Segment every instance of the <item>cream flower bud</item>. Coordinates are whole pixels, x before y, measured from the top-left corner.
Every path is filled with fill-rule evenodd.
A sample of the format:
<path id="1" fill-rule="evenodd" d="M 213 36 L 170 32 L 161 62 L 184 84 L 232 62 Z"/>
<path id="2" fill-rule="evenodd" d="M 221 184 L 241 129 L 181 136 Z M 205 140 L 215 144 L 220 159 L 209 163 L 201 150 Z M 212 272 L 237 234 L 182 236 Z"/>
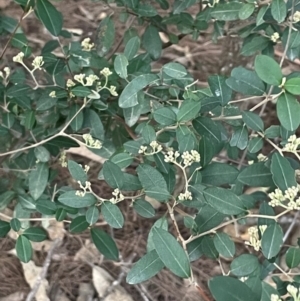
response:
<path id="1" fill-rule="evenodd" d="M 51 91 L 53 92 L 50 92 L 49 96 L 53 98 L 57 97 L 56 96 L 56 91 Z"/>
<path id="2" fill-rule="evenodd" d="M 85 51 L 91 51 L 94 46 L 94 43 L 90 43 L 91 39 L 89 38 L 85 38 L 81 43 L 82 49 Z"/>
<path id="3" fill-rule="evenodd" d="M 76 85 L 73 81 L 72 79 L 68 79 L 66 85 L 68 87 L 72 87 Z"/>
<path id="4" fill-rule="evenodd" d="M 13 61 L 18 63 L 22 63 L 23 62 L 24 54 L 25 53 L 21 52 L 19 53 L 15 56 L 13 57 Z"/>
<path id="5" fill-rule="evenodd" d="M 39 69 L 39 70 L 43 69 L 40 67 L 43 66 L 44 63 L 43 58 L 42 56 L 38 56 L 33 60 L 32 64 L 34 67 L 34 69 Z"/>
<path id="6" fill-rule="evenodd" d="M 107 68 L 104 68 L 104 69 L 100 71 L 100 74 L 104 75 L 106 77 L 110 76 L 112 73 L 109 69 L 110 68 L 105 67 Z"/>

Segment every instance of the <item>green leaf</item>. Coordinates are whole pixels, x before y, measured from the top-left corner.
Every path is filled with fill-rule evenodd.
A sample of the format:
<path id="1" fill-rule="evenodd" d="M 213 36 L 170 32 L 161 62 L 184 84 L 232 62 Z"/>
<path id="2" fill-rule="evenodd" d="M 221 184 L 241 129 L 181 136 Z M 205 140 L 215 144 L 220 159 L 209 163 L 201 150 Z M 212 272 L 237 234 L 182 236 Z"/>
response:
<path id="1" fill-rule="evenodd" d="M 230 141 L 230 146 L 232 147 L 236 147 L 242 150 L 246 148 L 248 143 L 248 131 L 245 125 L 241 127 L 237 127 L 234 131 Z"/>
<path id="2" fill-rule="evenodd" d="M 198 114 L 200 110 L 201 106 L 201 102 L 187 99 L 189 100 L 184 100 L 178 111 L 177 116 L 177 121 L 180 122 L 186 122 L 191 120 L 195 118 Z"/>
<path id="3" fill-rule="evenodd" d="M 202 135 L 208 138 L 210 138 L 211 144 L 218 145 L 221 143 L 221 135 L 220 130 L 216 123 L 209 118 L 207 117 L 198 117 L 192 121 L 193 126 L 198 134 Z"/>
<path id="4" fill-rule="evenodd" d="M 268 167 L 266 167 L 264 162 L 258 162 L 260 163 L 255 163 L 243 169 L 240 173 L 238 177 L 238 181 L 249 186 L 256 187 L 268 187 L 273 185 L 272 174 Z"/>
<path id="5" fill-rule="evenodd" d="M 10 222 L 11 229 L 16 232 L 18 232 L 19 231 L 21 227 L 21 223 L 18 218 L 12 218 Z"/>
<path id="6" fill-rule="evenodd" d="M 137 53 L 140 47 L 140 41 L 139 37 L 135 36 L 137 37 L 133 37 L 127 41 L 124 51 L 124 55 L 127 57 L 128 61 L 129 61 L 134 58 L 134 57 Z"/>
<path id="7" fill-rule="evenodd" d="M 59 196 L 58 201 L 63 204 L 70 207 L 75 208 L 82 208 L 90 206 L 95 204 L 97 200 L 96 199 L 92 194 L 88 193 L 87 193 L 83 196 L 76 195 L 76 191 L 68 191 Z"/>
<path id="8" fill-rule="evenodd" d="M 124 183 L 122 189 L 124 191 L 134 191 L 141 190 L 142 188 L 142 186 L 137 176 L 131 174 L 125 173 L 124 174 Z"/>
<path id="9" fill-rule="evenodd" d="M 239 172 L 236 168 L 230 165 L 224 163 L 220 163 L 214 162 L 207 166 L 202 170 L 201 171 L 202 179 L 202 183 L 209 184 L 214 186 L 218 186 L 226 184 L 234 184 Z"/>
<path id="10" fill-rule="evenodd" d="M 71 221 L 69 230 L 70 230 L 71 233 L 79 233 L 84 231 L 89 227 L 89 223 L 87 221 L 85 216 L 77 216 Z"/>
<path id="11" fill-rule="evenodd" d="M 7 235 L 11 228 L 10 223 L 0 220 L 0 236 L 1 238 L 6 236 Z"/>
<path id="12" fill-rule="evenodd" d="M 151 125 L 147 124 L 143 127 L 143 128 L 141 132 L 141 134 L 144 140 L 144 143 L 149 144 L 153 141 L 157 140 L 156 139 L 156 133 L 154 129 Z"/>
<path id="13" fill-rule="evenodd" d="M 55 217 L 57 221 L 63 221 L 65 218 L 67 214 L 67 211 L 63 208 L 58 208 L 58 210 L 56 212 Z"/>
<path id="14" fill-rule="evenodd" d="M 93 242 L 98 250 L 108 259 L 110 259 L 116 261 L 119 259 L 119 253 L 116 245 L 113 239 L 104 231 L 100 229 L 96 228 L 92 228 L 91 231 L 91 237 Z"/>
<path id="15" fill-rule="evenodd" d="M 178 79 L 185 77 L 187 75 L 187 71 L 185 67 L 182 65 L 178 63 L 170 62 L 172 63 L 165 64 L 162 69 L 164 73 L 171 77 L 171 78 Z"/>
<path id="16" fill-rule="evenodd" d="M 155 121 L 164 126 L 166 126 L 171 125 L 176 123 L 176 115 L 174 111 L 167 107 L 161 107 L 163 108 L 158 108 L 158 109 L 154 111 L 153 116 L 155 120 Z"/>
<path id="17" fill-rule="evenodd" d="M 229 258 L 234 256 L 235 252 L 235 245 L 234 243 L 226 233 L 220 233 L 218 231 L 214 237 L 214 244 L 218 252 L 223 256 Z"/>
<path id="18" fill-rule="evenodd" d="M 276 256 L 279 252 L 283 243 L 283 233 L 282 229 L 278 223 L 274 223 L 274 224 L 269 225 L 262 235 L 261 244 L 262 252 L 264 256 L 268 259 L 270 259 Z"/>
<path id="19" fill-rule="evenodd" d="M 173 9 L 173 13 L 174 15 L 179 14 L 191 6 L 195 4 L 196 0 L 175 0 L 174 2 Z"/>
<path id="20" fill-rule="evenodd" d="M 297 187 L 297 182 L 295 176 L 295 172 L 291 165 L 290 164 L 289 160 L 283 157 L 278 153 L 275 153 L 272 157 L 270 169 L 272 174 L 273 180 L 277 187 L 281 189 L 283 192 L 288 189 L 288 188 L 293 186 Z"/>
<path id="21" fill-rule="evenodd" d="M 1 211 L 6 208 L 9 203 L 13 200 L 16 195 L 14 191 L 7 191 L 5 192 L 0 194 L 0 211 Z"/>
<path id="22" fill-rule="evenodd" d="M 124 89 L 121 94 L 119 98 L 119 106 L 122 108 L 127 108 L 135 106 L 138 104 L 137 95 L 137 93 L 147 86 L 151 84 L 157 80 L 158 79 L 157 75 L 153 74 L 144 74 L 138 76 L 131 81 Z"/>
<path id="23" fill-rule="evenodd" d="M 300 78 L 289 78 L 284 85 L 285 90 L 286 90 L 290 93 L 294 95 L 300 95 Z"/>
<path id="24" fill-rule="evenodd" d="M 285 259 L 287 266 L 291 269 L 297 267 L 300 263 L 300 250 L 299 248 L 295 248 L 291 247 L 287 250 L 285 257 Z"/>
<path id="25" fill-rule="evenodd" d="M 130 127 L 131 127 L 136 124 L 140 117 L 142 108 L 140 104 L 139 104 L 129 108 L 124 108 L 123 111 L 124 116 L 126 124 Z"/>
<path id="26" fill-rule="evenodd" d="M 166 181 L 165 180 L 159 171 L 151 166 L 146 164 L 140 164 L 137 169 L 138 177 L 142 185 L 145 190 L 146 195 L 150 197 L 152 197 L 159 201 L 164 201 L 168 199 L 170 195 L 169 194 L 167 187 Z"/>
<path id="27" fill-rule="evenodd" d="M 39 161 L 44 163 L 49 161 L 50 159 L 50 154 L 48 150 L 43 146 L 39 146 L 35 148 L 34 151 L 35 156 Z"/>
<path id="28" fill-rule="evenodd" d="M 128 61 L 125 55 L 121 54 L 117 55 L 114 61 L 114 68 L 116 72 L 121 78 L 126 79 L 128 75 L 127 72 Z"/>
<path id="29" fill-rule="evenodd" d="M 251 139 L 248 144 L 248 151 L 251 153 L 256 153 L 262 149 L 264 144 L 264 141 L 262 137 L 255 137 Z"/>
<path id="30" fill-rule="evenodd" d="M 71 122 L 70 125 L 71 129 L 75 132 L 79 131 L 82 128 L 83 124 L 83 113 L 81 110 L 78 114 L 77 113 L 80 109 L 79 105 L 75 104 L 76 105 L 72 105 L 69 111 L 68 120 L 72 120 L 71 119 L 76 113 L 77 114 L 76 116 Z"/>
<path id="31" fill-rule="evenodd" d="M 201 251 L 203 254 L 203 255 L 207 256 L 207 257 L 215 260 L 216 259 L 219 257 L 219 254 L 216 248 L 215 247 L 214 242 L 212 237 L 208 235 L 205 235 L 203 238 L 201 245 Z"/>
<path id="32" fill-rule="evenodd" d="M 268 5 L 265 5 L 261 7 L 257 15 L 256 20 L 256 26 L 258 26 L 264 23 L 265 22 L 264 17 L 269 7 Z"/>
<path id="33" fill-rule="evenodd" d="M 242 277 L 247 276 L 254 272 L 257 269 L 259 269 L 260 265 L 257 257 L 253 255 L 249 254 L 243 254 L 233 260 L 230 266 L 230 272 L 239 277 Z"/>
<path id="34" fill-rule="evenodd" d="M 211 144 L 209 137 L 204 136 L 200 138 L 199 144 L 200 162 L 201 166 L 203 166 L 203 167 L 209 164 L 214 156 L 215 154 L 215 149 L 213 144 Z"/>
<path id="35" fill-rule="evenodd" d="M 242 114 L 243 120 L 247 126 L 248 127 L 253 130 L 255 131 L 259 131 L 263 132 L 264 130 L 264 124 L 260 116 L 252 112 L 248 111 L 243 111 Z"/>
<path id="36" fill-rule="evenodd" d="M 30 242 L 25 236 L 21 235 L 17 238 L 16 245 L 16 252 L 18 257 L 22 262 L 26 263 L 30 261 L 32 257 L 32 253 L 33 253 L 31 244 Z"/>
<path id="37" fill-rule="evenodd" d="M 225 214 L 234 215 L 239 214 L 245 212 L 245 208 L 242 201 L 238 198 L 235 194 L 228 190 L 223 188 L 213 187 L 215 188 L 209 188 L 204 190 L 203 193 L 208 204 L 214 208 L 219 212 Z"/>
<path id="38" fill-rule="evenodd" d="M 41 21 L 43 24 L 51 34 L 57 37 L 60 33 L 62 29 L 63 23 L 63 18 L 61 13 L 47 0 L 37 0 L 36 3 L 36 12 L 38 17 Z"/>
<path id="39" fill-rule="evenodd" d="M 187 244 L 187 250 L 190 262 L 197 260 L 202 256 L 201 245 L 203 238 L 204 237 L 200 237 L 196 239 Z"/>
<path id="40" fill-rule="evenodd" d="M 155 26 L 151 25 L 149 25 L 146 29 L 142 37 L 142 44 L 144 49 L 148 52 L 150 56 L 153 60 L 157 60 L 160 58 L 162 50 L 162 43 L 158 30 Z"/>
<path id="41" fill-rule="evenodd" d="M 128 273 L 126 278 L 126 282 L 130 284 L 137 284 L 147 280 L 155 276 L 164 266 L 163 262 L 162 262 L 157 253 L 156 250 L 153 250 L 143 256 L 139 261 L 135 263 L 131 270 Z"/>
<path id="42" fill-rule="evenodd" d="M 145 3 L 146 4 L 140 3 L 135 11 L 141 16 L 144 17 L 153 17 L 157 15 L 158 13 L 154 7 L 149 4 Z"/>
<path id="43" fill-rule="evenodd" d="M 14 115 L 11 113 L 4 113 L 2 116 L 2 124 L 6 127 L 10 129 L 14 125 L 15 119 Z"/>
<path id="44" fill-rule="evenodd" d="M 150 251 L 155 249 L 154 243 L 153 240 L 153 232 L 155 227 L 168 231 L 168 222 L 166 218 L 165 217 L 161 217 L 163 218 L 158 219 L 153 225 L 150 230 L 149 235 L 148 233 L 147 246 L 147 252 L 151 252 Z"/>
<path id="45" fill-rule="evenodd" d="M 120 167 L 114 163 L 110 161 L 105 161 L 105 162 L 103 165 L 103 175 L 106 182 L 113 188 L 117 188 L 121 189 L 123 185 L 124 181 L 124 177 Z"/>
<path id="46" fill-rule="evenodd" d="M 216 301 L 260 301 L 260 299 L 255 296 L 250 288 L 244 283 L 235 278 L 227 276 L 217 276 L 209 281 L 209 288 L 212 294 Z"/>
<path id="47" fill-rule="evenodd" d="M 23 233 L 23 235 L 27 237 L 30 241 L 36 242 L 40 242 L 44 241 L 47 237 L 47 233 L 43 228 L 37 227 L 29 227 L 31 228 L 27 228 Z"/>
<path id="48" fill-rule="evenodd" d="M 36 169 L 31 171 L 29 175 L 29 189 L 30 193 L 34 200 L 36 200 L 41 196 L 45 189 L 47 185 L 49 176 L 49 169 L 47 164 L 45 163 L 39 163 L 36 165 Z"/>
<path id="49" fill-rule="evenodd" d="M 87 221 L 90 225 L 94 224 L 98 221 L 100 214 L 99 210 L 97 206 L 91 206 L 87 211 L 85 216 Z"/>
<path id="50" fill-rule="evenodd" d="M 183 278 L 189 278 L 191 273 L 190 267 L 189 260 L 184 250 L 176 239 L 168 232 L 162 229 L 155 227 L 153 230 L 153 240 L 155 247 L 156 252 L 166 267 L 168 268 L 176 275 Z"/>
<path id="51" fill-rule="evenodd" d="M 74 161 L 72 160 L 68 160 L 68 169 L 72 177 L 75 181 L 80 181 L 84 186 L 85 184 L 85 183 L 88 179 L 86 172 L 85 172 L 81 166 Z"/>
<path id="52" fill-rule="evenodd" d="M 118 229 L 123 227 L 124 223 L 124 218 L 122 213 L 118 206 L 108 201 L 105 201 L 101 206 L 101 211 L 104 218 L 107 223 L 112 227 Z"/>
<path id="53" fill-rule="evenodd" d="M 251 16 L 255 9 L 255 5 L 251 3 L 245 3 L 247 4 L 243 4 L 243 5 L 239 11 L 239 16 L 240 20 L 245 20 L 249 18 Z"/>
<path id="54" fill-rule="evenodd" d="M 72 87 L 71 92 L 76 96 L 81 97 L 85 97 L 91 94 L 91 89 L 87 87 L 83 86 L 77 86 L 73 88 Z M 80 107 L 78 106 L 77 106 L 78 108 Z"/>
<path id="55" fill-rule="evenodd" d="M 57 208 L 55 203 L 49 200 L 41 199 L 40 199 L 36 202 L 35 207 L 36 205 L 36 210 L 41 213 L 47 215 L 51 215 L 55 214 Z"/>
<path id="56" fill-rule="evenodd" d="M 103 140 L 105 139 L 104 134 L 104 128 L 98 113 L 96 113 L 96 111 L 89 109 L 85 111 L 84 116 L 84 125 L 82 126 L 90 128 L 90 134 L 94 137 L 98 139 Z"/>
<path id="57" fill-rule="evenodd" d="M 278 63 L 272 58 L 266 55 L 257 55 L 255 61 L 255 70 L 260 79 L 261 79 L 266 83 L 270 85 L 278 86 L 281 84 L 283 76 L 282 75 L 281 69 Z"/>
<path id="58" fill-rule="evenodd" d="M 284 0 L 273 0 L 271 3 L 271 13 L 273 17 L 278 23 L 282 23 L 285 19 L 287 14 L 287 6 Z"/>
<path id="59" fill-rule="evenodd" d="M 15 84 L 15 85 L 8 88 L 6 96 L 10 98 L 17 97 L 21 97 L 27 94 L 31 91 L 31 87 L 28 86 L 24 84 Z"/>
<path id="60" fill-rule="evenodd" d="M 136 212 L 143 217 L 147 218 L 151 218 L 155 216 L 155 211 L 151 204 L 145 200 L 141 199 L 140 199 L 133 201 L 133 207 Z"/>
<path id="61" fill-rule="evenodd" d="M 297 99 L 292 95 L 288 93 L 283 93 L 278 98 L 276 107 L 277 113 L 278 118 L 282 126 L 286 129 L 290 131 L 294 131 L 295 130 L 299 127 L 300 123 L 300 105 Z"/>
<path id="62" fill-rule="evenodd" d="M 239 18 L 239 12 L 243 4 L 239 2 L 230 2 L 228 3 L 220 3 L 214 6 L 212 10 L 211 11 L 211 17 L 215 18 L 216 20 L 225 21 L 231 21 L 238 20 Z"/>
<path id="63" fill-rule="evenodd" d="M 114 22 L 109 16 L 105 18 L 100 22 L 96 32 L 96 41 L 95 39 L 96 48 L 97 52 L 100 57 L 102 57 L 107 54 L 110 50 L 114 43 L 115 37 L 115 29 Z"/>
<path id="64" fill-rule="evenodd" d="M 157 169 L 165 174 L 168 174 L 170 170 L 170 164 L 164 161 L 164 155 L 161 153 L 157 153 L 153 155 L 156 165 Z"/>
<path id="65" fill-rule="evenodd" d="M 261 301 L 270 301 L 271 299 L 271 295 L 277 295 L 279 300 L 281 297 L 277 290 L 272 286 L 269 284 L 265 282 L 262 282 L 262 292 Z"/>
<path id="66" fill-rule="evenodd" d="M 214 75 L 215 76 L 210 76 L 208 79 L 209 86 L 212 93 L 214 97 L 218 99 L 220 102 L 221 106 L 225 106 L 231 99 L 232 95 L 232 91 L 230 87 L 226 85 L 226 79 L 224 76 Z"/>
<path id="67" fill-rule="evenodd" d="M 197 226 L 197 233 L 202 233 L 212 229 L 222 223 L 225 217 L 225 215 L 217 211 L 211 206 L 207 204 L 200 208 L 200 209 L 194 220 Z"/>

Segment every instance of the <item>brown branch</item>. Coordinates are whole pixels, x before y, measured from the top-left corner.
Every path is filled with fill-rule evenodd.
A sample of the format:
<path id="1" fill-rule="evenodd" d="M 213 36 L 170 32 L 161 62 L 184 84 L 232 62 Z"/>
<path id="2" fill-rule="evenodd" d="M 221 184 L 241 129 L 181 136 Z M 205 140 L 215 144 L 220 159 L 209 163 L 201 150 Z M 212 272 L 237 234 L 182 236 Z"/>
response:
<path id="1" fill-rule="evenodd" d="M 61 241 L 61 239 L 57 238 L 53 243 L 48 253 L 44 263 L 43 266 L 42 270 L 35 283 L 31 291 L 27 296 L 26 301 L 32 301 L 36 294 L 41 284 L 41 283 L 45 278 L 47 274 L 48 269 L 50 265 L 52 256 L 55 249 L 60 245 Z"/>

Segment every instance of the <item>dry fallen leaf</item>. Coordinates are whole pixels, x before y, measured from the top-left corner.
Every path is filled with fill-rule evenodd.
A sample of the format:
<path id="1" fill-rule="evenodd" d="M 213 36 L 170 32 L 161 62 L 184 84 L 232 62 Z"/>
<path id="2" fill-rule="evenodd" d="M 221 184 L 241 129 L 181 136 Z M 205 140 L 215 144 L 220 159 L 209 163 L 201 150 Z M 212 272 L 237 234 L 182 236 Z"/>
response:
<path id="1" fill-rule="evenodd" d="M 92 284 L 90 283 L 81 283 L 79 286 L 79 295 L 76 300 L 76 301 L 80 301 L 93 300 L 93 297 L 95 292 Z"/>
<path id="2" fill-rule="evenodd" d="M 29 261 L 28 263 L 23 263 L 21 262 L 23 268 L 24 274 L 24 276 L 27 282 L 31 288 L 36 284 L 37 279 L 41 273 L 42 269 L 42 267 L 37 267 L 33 261 Z M 47 296 L 48 282 L 46 279 L 43 279 L 35 296 L 37 301 L 50 301 L 50 300 Z"/>
<path id="3" fill-rule="evenodd" d="M 90 242 L 90 240 L 86 240 L 84 246 L 80 248 L 77 252 L 74 257 L 74 261 L 79 261 L 77 260 L 91 264 L 93 264 L 98 263 L 99 265 L 102 256 L 99 253 L 99 252 L 93 243 Z"/>
<path id="4" fill-rule="evenodd" d="M 94 266 L 93 269 L 93 283 L 96 290 L 100 298 L 101 298 L 106 295 L 108 289 L 112 284 L 114 280 L 112 276 L 105 270 L 102 268 L 98 266 Z M 128 294 L 124 288 L 117 284 L 103 301 L 133 301 L 133 300 L 129 294 Z"/>
<path id="5" fill-rule="evenodd" d="M 24 299 L 25 294 L 22 292 L 16 292 L 8 296 L 0 298 L 0 301 L 23 301 Z"/>

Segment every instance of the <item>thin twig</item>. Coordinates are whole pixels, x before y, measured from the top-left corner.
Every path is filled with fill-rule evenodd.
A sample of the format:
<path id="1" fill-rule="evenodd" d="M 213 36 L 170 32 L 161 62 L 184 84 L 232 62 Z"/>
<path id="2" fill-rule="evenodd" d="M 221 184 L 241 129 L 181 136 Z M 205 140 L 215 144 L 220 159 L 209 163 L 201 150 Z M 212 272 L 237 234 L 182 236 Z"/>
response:
<path id="1" fill-rule="evenodd" d="M 289 227 L 286 232 L 283 238 L 283 242 L 285 243 L 290 234 L 294 227 L 298 218 L 300 211 L 297 211 L 297 212 L 294 217 L 292 222 L 289 226 Z"/>
<path id="2" fill-rule="evenodd" d="M 28 295 L 26 299 L 26 301 L 32 301 L 36 294 L 42 282 L 45 278 L 47 274 L 48 269 L 50 265 L 52 256 L 56 248 L 60 245 L 61 241 L 61 239 L 59 238 L 55 240 L 52 245 L 48 252 L 47 256 L 44 262 L 42 270 L 35 283 L 31 291 Z"/>

